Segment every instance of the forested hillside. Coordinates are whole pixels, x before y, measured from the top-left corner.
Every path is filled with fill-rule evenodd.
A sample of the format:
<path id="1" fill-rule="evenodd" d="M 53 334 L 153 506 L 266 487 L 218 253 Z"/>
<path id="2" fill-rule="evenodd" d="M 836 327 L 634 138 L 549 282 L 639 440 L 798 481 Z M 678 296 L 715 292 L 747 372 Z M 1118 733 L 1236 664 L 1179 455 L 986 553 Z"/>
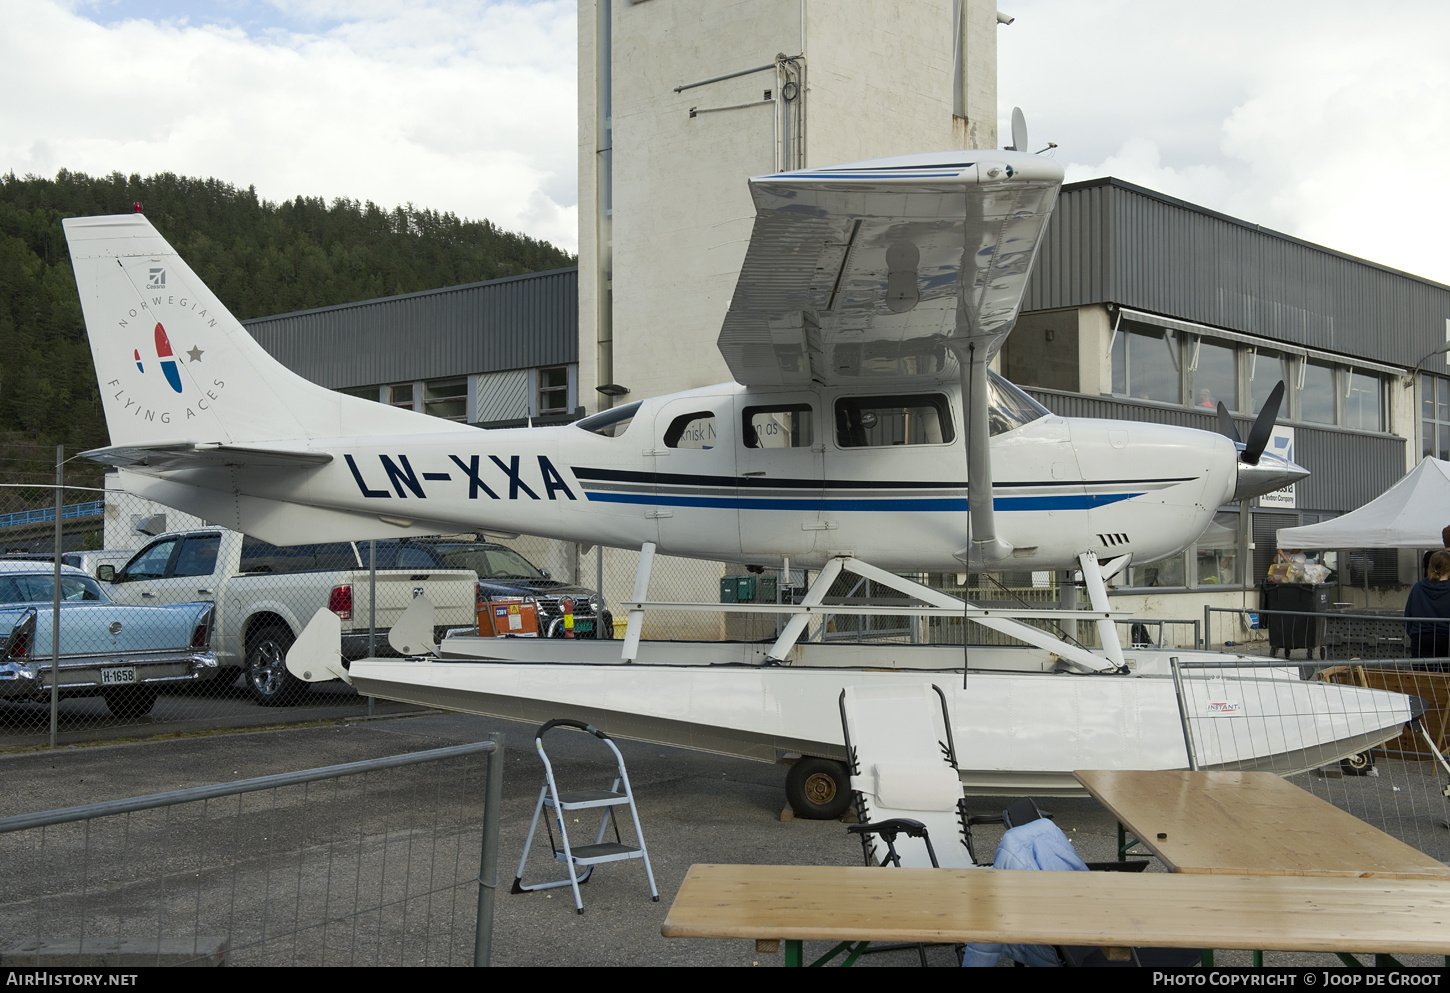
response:
<path id="1" fill-rule="evenodd" d="M 276 204 L 259 199 L 254 188 L 240 189 L 221 181 L 167 175 L 94 177 L 63 171 L 53 179 L 0 175 L 0 482 L 51 481 L 54 445 L 64 443 L 69 453 L 108 443 L 78 298 L 60 221 L 63 217 L 132 212 L 134 202 L 236 316 L 241 319 L 568 266 L 576 259 L 546 242 L 445 213 L 408 206 L 386 211 L 372 203 L 299 197 Z M 99 466 L 71 464 L 92 482 L 99 479 Z"/>

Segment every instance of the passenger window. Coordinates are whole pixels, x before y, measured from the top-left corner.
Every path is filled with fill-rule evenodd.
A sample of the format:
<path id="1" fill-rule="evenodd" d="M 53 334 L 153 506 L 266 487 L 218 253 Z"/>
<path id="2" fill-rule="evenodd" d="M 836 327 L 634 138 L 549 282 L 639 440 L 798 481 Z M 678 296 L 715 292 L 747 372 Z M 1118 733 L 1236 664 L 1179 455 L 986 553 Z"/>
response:
<path id="1" fill-rule="evenodd" d="M 220 543 L 220 535 L 216 534 L 187 537 L 183 542 L 172 575 L 179 577 L 209 576 L 214 572 Z"/>
<path id="2" fill-rule="evenodd" d="M 664 443 L 667 448 L 704 450 L 712 449 L 716 443 L 715 417 L 712 411 L 703 411 L 681 415 L 673 420 L 664 436 Z"/>
<path id="3" fill-rule="evenodd" d="M 436 560 L 429 552 L 414 546 L 405 545 L 399 548 L 396 560 L 396 568 L 403 569 L 434 569 L 438 567 Z"/>
<path id="4" fill-rule="evenodd" d="M 166 569 L 177 543 L 176 539 L 168 539 L 149 546 L 135 557 L 118 577 L 117 582 L 157 579 L 162 578 L 166 575 Z"/>
<path id="5" fill-rule="evenodd" d="M 779 448 L 809 448 L 813 443 L 813 410 L 810 404 L 784 404 L 786 405 L 746 407 L 743 413 L 743 443 L 745 447 L 766 449 Z"/>
<path id="6" fill-rule="evenodd" d="M 867 397 L 842 397 L 835 402 L 837 444 L 843 448 L 941 444 L 950 443 L 954 437 L 949 405 L 943 395 L 888 395 Z"/>
<path id="7" fill-rule="evenodd" d="M 619 437 L 625 432 L 641 405 L 642 401 L 636 401 L 626 405 L 609 409 L 574 422 L 575 427 L 607 437 Z"/>
<path id="8" fill-rule="evenodd" d="M 350 542 L 345 542 L 279 547 L 251 537 L 244 539 L 241 557 L 240 568 L 243 573 L 289 574 L 359 568 L 358 560 Z M 380 549 L 379 560 L 380 568 L 382 556 Z"/>

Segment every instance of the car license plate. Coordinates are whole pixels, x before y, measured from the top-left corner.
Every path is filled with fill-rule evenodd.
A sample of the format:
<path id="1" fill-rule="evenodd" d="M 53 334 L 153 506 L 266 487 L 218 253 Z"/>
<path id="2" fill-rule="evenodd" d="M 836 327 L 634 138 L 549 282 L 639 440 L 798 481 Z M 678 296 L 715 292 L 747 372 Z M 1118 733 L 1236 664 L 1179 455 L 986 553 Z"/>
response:
<path id="1" fill-rule="evenodd" d="M 137 680 L 135 667 L 127 667 L 105 668 L 101 669 L 101 686 L 129 684 L 135 684 Z"/>

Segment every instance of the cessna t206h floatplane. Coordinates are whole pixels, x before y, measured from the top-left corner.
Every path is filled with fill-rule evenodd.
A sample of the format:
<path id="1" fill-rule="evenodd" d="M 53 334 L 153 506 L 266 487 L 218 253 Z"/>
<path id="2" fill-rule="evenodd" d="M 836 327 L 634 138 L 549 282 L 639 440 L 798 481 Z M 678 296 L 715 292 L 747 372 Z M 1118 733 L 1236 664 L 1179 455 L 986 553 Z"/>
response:
<path id="1" fill-rule="evenodd" d="M 928 680 L 948 686 L 967 788 L 983 792 L 1072 789 L 1071 769 L 1186 767 L 1189 759 L 1165 652 L 1122 648 L 1104 582 L 1127 564 L 1179 553 L 1204 531 L 1219 505 L 1282 487 L 1306 472 L 1264 450 L 1279 403 L 1276 396 L 1240 444 L 1225 410 L 1220 434 L 1161 425 L 1056 417 L 987 367 L 1011 328 L 1063 175 L 1056 162 L 1014 151 L 920 154 L 768 176 L 750 181 L 758 217 L 718 344 L 737 382 L 630 403 L 559 427 L 485 431 L 336 393 L 292 375 L 258 346 L 142 215 L 67 219 L 65 224 L 113 446 L 87 454 L 117 467 L 126 490 L 278 544 L 487 529 L 641 550 L 624 641 L 455 637 L 433 646 L 430 617 L 394 627 L 394 638 L 423 658 L 357 660 L 345 672 L 324 610 L 293 648 L 288 665 L 298 679 L 346 678 L 367 694 L 516 719 L 585 718 L 617 734 L 762 759 L 804 754 L 791 776 L 797 806 L 819 813 L 801 784 L 809 769 L 817 799 L 829 794 L 844 751 L 836 704 L 842 686 Z M 1182 681 L 1199 764 L 1296 771 L 1360 751 L 1397 733 L 1413 709 L 1405 696 L 1303 681 L 1286 669 L 1258 675 L 1221 669 Z M 820 571 L 800 604 L 757 608 L 789 617 L 775 643 L 641 642 L 642 610 L 673 606 L 646 602 L 654 552 Z M 873 579 L 913 599 L 914 606 L 869 609 L 966 617 L 1025 643 L 1010 647 L 872 646 L 802 643 L 811 617 L 851 610 L 824 601 L 843 570 Z M 1031 613 L 979 609 L 896 572 L 1080 569 L 1102 648 L 1095 652 L 1022 622 Z"/>

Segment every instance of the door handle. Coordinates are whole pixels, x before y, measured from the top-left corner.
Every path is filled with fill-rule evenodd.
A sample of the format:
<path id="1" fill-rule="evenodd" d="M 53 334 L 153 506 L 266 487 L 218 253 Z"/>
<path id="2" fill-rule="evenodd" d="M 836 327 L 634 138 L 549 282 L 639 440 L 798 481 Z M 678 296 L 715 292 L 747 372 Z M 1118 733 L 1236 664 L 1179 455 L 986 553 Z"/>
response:
<path id="1" fill-rule="evenodd" d="M 146 591 L 141 593 L 142 598 L 155 598 L 156 594 L 154 592 Z"/>

